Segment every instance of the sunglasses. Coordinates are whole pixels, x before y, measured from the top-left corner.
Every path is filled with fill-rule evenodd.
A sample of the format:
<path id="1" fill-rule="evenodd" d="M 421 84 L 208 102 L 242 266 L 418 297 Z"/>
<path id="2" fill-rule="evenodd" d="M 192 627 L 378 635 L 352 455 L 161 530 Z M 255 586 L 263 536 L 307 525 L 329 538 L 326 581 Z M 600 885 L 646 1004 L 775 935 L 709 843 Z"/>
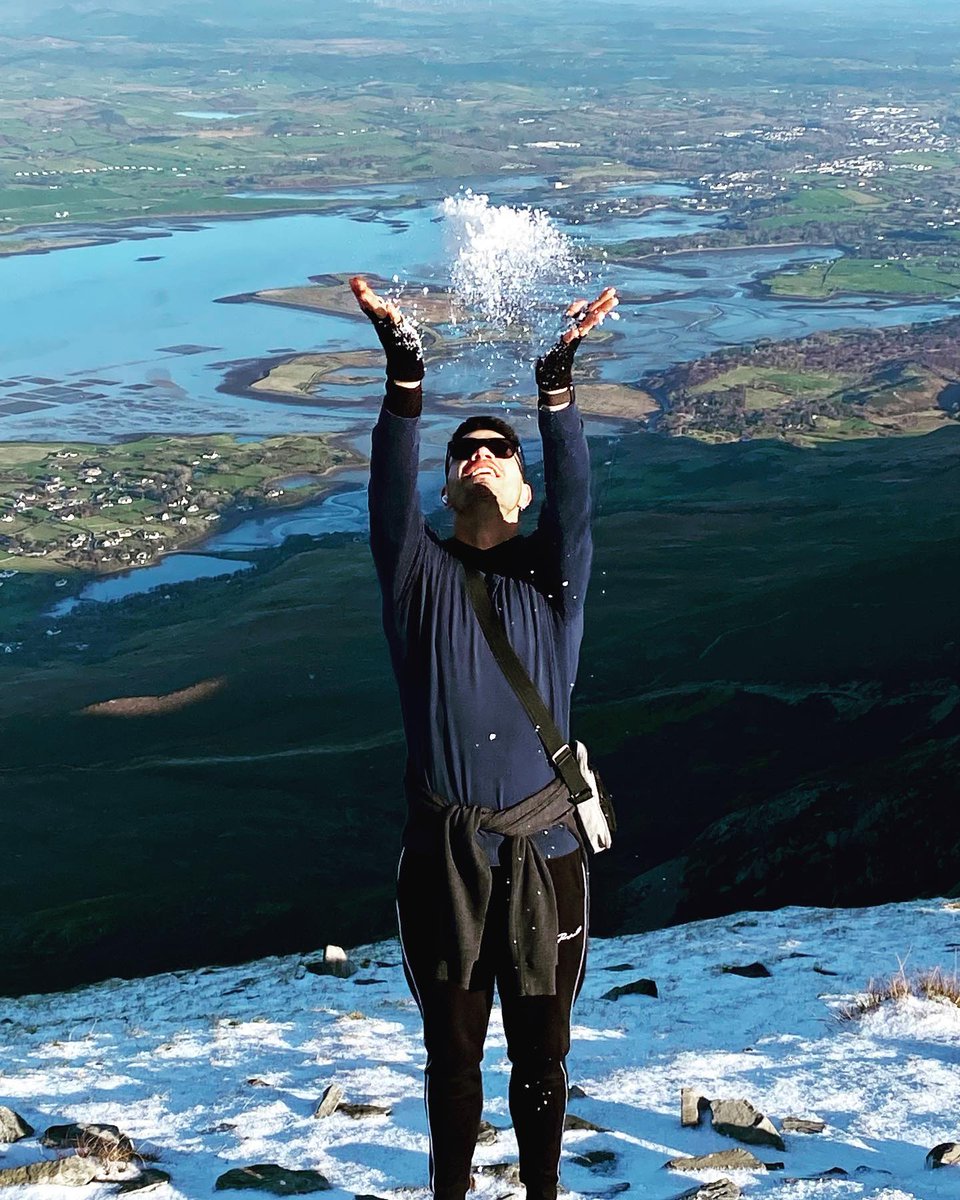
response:
<path id="1" fill-rule="evenodd" d="M 459 461 L 468 461 L 480 447 L 486 447 L 497 459 L 508 459 L 517 455 L 518 449 L 512 442 L 503 437 L 498 436 L 490 437 L 474 437 L 465 436 L 452 439 L 448 444 L 447 451 L 448 460 Z"/>

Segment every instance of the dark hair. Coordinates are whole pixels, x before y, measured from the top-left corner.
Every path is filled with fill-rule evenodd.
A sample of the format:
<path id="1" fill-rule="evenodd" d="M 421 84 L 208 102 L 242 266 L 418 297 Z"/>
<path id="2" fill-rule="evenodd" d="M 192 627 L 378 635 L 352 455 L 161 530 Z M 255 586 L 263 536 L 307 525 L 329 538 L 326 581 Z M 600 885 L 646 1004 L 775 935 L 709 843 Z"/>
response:
<path id="1" fill-rule="evenodd" d="M 513 426 L 507 421 L 495 416 L 476 415 L 468 418 L 459 425 L 451 437 L 451 441 L 483 429 L 491 430 L 505 438 L 514 448 L 516 457 L 521 471 L 521 475 L 525 475 L 525 467 L 522 446 L 519 436 Z M 451 460 L 448 452 L 445 459 L 445 465 L 444 476 L 448 474 Z"/>

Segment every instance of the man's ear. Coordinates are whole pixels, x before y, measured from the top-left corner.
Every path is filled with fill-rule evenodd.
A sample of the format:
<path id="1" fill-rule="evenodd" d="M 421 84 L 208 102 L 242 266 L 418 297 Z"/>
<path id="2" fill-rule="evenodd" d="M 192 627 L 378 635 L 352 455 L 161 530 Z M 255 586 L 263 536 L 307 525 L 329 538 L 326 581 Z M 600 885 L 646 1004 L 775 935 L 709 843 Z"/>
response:
<path id="1" fill-rule="evenodd" d="M 533 494 L 531 486 L 526 482 L 524 482 L 521 489 L 519 504 L 521 511 L 526 509 L 531 503 L 533 498 Z"/>

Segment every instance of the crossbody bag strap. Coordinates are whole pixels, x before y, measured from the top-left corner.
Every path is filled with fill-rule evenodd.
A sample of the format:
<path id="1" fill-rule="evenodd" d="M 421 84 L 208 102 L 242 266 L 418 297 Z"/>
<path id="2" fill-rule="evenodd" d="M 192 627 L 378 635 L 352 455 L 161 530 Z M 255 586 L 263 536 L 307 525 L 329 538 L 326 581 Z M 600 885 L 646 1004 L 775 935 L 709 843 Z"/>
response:
<path id="1" fill-rule="evenodd" d="M 494 610 L 483 574 L 473 567 L 461 562 L 466 580 L 467 590 L 481 629 L 497 663 L 534 726 L 547 754 L 575 803 L 591 796 L 591 790 L 580 769 L 576 755 L 557 727 L 550 712 L 507 637 L 504 627 Z"/>

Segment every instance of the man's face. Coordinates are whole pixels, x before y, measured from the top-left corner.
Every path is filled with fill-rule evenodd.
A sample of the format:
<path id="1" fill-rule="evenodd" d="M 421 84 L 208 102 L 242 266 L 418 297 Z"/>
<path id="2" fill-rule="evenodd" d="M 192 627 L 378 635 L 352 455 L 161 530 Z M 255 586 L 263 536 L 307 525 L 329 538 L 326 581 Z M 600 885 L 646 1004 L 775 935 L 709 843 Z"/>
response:
<path id="1" fill-rule="evenodd" d="M 476 505 L 486 506 L 495 503 L 503 519 L 516 521 L 521 510 L 529 504 L 531 496 L 530 487 L 525 483 L 517 454 L 499 458 L 492 448 L 483 443 L 489 439 L 498 446 L 507 446 L 509 442 L 494 430 L 480 429 L 463 436 L 462 441 L 476 441 L 476 449 L 466 458 L 452 460 L 449 465 L 446 484 L 448 503 L 455 512 L 464 512 Z"/>

